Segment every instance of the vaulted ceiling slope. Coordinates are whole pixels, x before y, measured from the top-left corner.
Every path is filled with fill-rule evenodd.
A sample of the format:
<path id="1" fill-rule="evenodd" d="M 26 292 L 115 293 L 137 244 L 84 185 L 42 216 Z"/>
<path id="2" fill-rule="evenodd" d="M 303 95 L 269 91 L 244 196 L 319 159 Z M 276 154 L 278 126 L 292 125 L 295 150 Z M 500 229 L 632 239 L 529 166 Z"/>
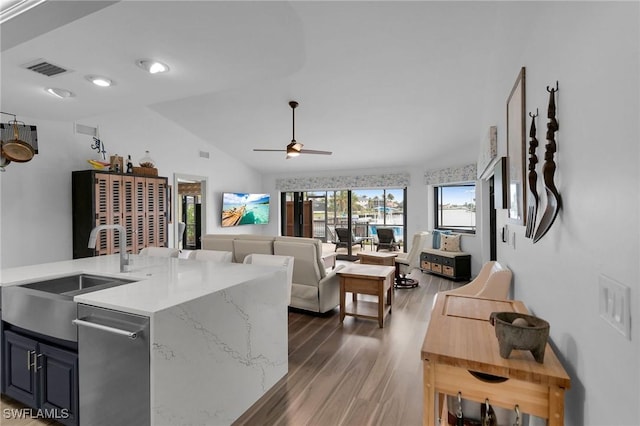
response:
<path id="1" fill-rule="evenodd" d="M 13 40 L 1 50 L 2 107 L 20 115 L 42 119 L 81 122 L 114 111 L 148 107 L 190 132 L 263 173 L 407 166 L 427 163 L 455 165 L 476 161 L 479 141 L 488 127 L 482 112 L 504 54 L 509 55 L 516 40 L 527 32 L 526 18 L 533 6 L 506 2 L 246 2 L 203 1 L 106 1 L 79 17 L 70 13 L 68 5 L 94 2 L 46 2 L 18 17 L 22 34 L 9 22 L 1 25 L 2 37 Z M 333 156 L 305 156 L 286 161 L 283 153 L 253 152 L 252 148 L 284 148 L 291 139 L 290 99 L 301 103 L 296 112 L 296 139 L 310 149 L 333 151 Z M 20 66 L 40 58 L 73 71 L 54 77 L 41 76 Z M 136 59 L 155 58 L 170 65 L 170 73 L 150 76 L 135 65 Z M 104 75 L 116 81 L 114 86 L 106 89 L 91 86 L 83 76 L 90 74 Z M 72 91 L 75 97 L 61 101 L 43 92 L 44 87 L 58 87 Z M 46 5 L 51 21 L 60 22 L 57 28 L 41 27 L 35 11 Z M 508 73 L 515 78 L 517 68 Z"/>

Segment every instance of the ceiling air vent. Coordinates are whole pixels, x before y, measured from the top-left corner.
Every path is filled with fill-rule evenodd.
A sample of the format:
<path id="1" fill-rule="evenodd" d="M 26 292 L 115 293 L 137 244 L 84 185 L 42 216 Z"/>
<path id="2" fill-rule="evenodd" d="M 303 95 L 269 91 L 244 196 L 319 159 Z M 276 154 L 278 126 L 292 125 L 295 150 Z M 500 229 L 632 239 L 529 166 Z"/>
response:
<path id="1" fill-rule="evenodd" d="M 22 66 L 22 67 L 46 76 L 50 77 L 66 73 L 71 71 L 51 63 L 43 59 L 38 59 Z"/>

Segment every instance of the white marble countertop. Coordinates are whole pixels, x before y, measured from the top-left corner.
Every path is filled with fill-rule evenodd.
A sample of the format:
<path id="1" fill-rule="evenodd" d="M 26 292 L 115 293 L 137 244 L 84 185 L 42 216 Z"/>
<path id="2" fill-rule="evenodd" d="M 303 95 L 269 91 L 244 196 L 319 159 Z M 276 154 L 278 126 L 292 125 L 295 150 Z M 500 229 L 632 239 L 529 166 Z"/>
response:
<path id="1" fill-rule="evenodd" d="M 199 261 L 184 259 L 151 257 L 132 255 L 131 260 L 130 272 L 119 273 L 119 255 L 109 255 L 11 268 L 0 271 L 0 286 L 18 285 L 47 278 L 53 278 L 80 273 L 86 273 L 137 280 L 131 283 L 74 296 L 74 301 L 87 304 L 141 315 L 150 316 L 157 312 L 198 298 L 277 271 L 277 267 Z"/>

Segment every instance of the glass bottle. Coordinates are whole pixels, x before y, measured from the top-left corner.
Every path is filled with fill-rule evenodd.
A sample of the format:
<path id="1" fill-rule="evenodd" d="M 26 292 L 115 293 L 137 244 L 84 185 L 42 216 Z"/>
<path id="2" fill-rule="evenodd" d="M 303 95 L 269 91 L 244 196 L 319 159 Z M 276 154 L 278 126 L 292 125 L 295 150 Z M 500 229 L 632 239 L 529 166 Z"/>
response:
<path id="1" fill-rule="evenodd" d="M 153 159 L 150 157 L 149 152 L 147 149 L 145 152 L 145 156 L 140 159 L 139 163 L 141 167 L 148 167 L 152 168 L 155 167 L 155 163 Z"/>

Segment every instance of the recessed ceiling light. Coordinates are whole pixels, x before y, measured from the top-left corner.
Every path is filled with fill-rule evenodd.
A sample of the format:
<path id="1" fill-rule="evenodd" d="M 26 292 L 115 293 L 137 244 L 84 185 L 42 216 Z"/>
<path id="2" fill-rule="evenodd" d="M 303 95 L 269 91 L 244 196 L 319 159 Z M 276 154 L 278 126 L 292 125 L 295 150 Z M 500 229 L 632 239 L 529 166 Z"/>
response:
<path id="1" fill-rule="evenodd" d="M 73 97 L 73 93 L 70 91 L 65 89 L 55 88 L 46 88 L 45 91 L 50 94 L 56 97 L 63 99 L 71 97 Z"/>
<path id="2" fill-rule="evenodd" d="M 168 71 L 169 67 L 165 64 L 161 62 L 147 59 L 139 60 L 136 63 L 139 67 L 152 74 L 163 73 Z"/>
<path id="3" fill-rule="evenodd" d="M 105 77 L 93 75 L 89 75 L 85 77 L 88 79 L 86 80 L 88 80 L 94 84 L 101 87 L 108 87 L 114 84 L 113 81 Z"/>

